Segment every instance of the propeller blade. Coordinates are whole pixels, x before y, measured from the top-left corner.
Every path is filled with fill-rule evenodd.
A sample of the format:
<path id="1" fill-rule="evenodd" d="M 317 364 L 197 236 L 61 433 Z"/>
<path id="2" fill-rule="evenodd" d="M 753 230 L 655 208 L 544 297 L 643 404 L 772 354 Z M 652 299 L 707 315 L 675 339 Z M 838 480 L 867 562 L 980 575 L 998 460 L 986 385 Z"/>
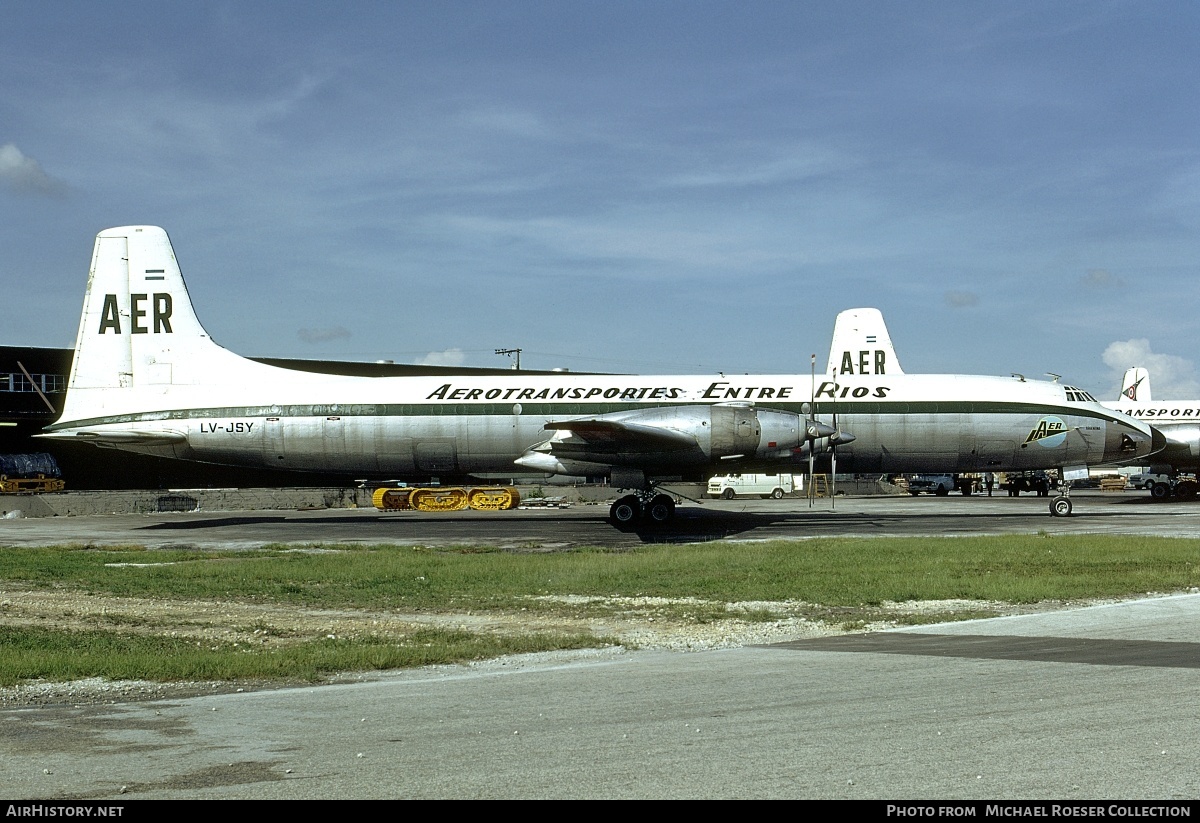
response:
<path id="1" fill-rule="evenodd" d="M 830 455 L 831 459 L 830 492 L 831 506 L 831 510 L 836 508 L 836 450 L 831 446 Z"/>

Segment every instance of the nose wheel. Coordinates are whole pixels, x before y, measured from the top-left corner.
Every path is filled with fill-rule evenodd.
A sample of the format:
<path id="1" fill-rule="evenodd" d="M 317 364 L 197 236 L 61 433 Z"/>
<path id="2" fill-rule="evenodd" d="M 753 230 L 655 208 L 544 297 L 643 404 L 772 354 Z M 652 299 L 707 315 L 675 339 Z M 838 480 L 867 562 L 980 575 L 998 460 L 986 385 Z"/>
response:
<path id="1" fill-rule="evenodd" d="M 1064 481 L 1062 485 L 1062 490 L 1061 494 L 1050 502 L 1049 509 L 1051 515 L 1057 517 L 1066 517 L 1071 515 L 1072 511 L 1072 503 L 1069 496 L 1071 481 Z"/>
<path id="2" fill-rule="evenodd" d="M 1072 503 L 1069 497 L 1065 496 L 1056 497 L 1050 504 L 1050 515 L 1058 517 L 1066 517 L 1071 515 L 1072 511 Z"/>

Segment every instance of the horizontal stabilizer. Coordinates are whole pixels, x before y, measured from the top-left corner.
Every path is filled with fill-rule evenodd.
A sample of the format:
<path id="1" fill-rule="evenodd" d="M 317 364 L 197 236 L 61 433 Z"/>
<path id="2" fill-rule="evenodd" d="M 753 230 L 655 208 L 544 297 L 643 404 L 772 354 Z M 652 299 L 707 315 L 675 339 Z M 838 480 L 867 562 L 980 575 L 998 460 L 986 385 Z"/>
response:
<path id="1" fill-rule="evenodd" d="M 159 446 L 186 443 L 186 435 L 180 432 L 117 431 L 108 430 L 100 431 L 75 430 L 61 434 L 49 433 L 39 434 L 33 436 L 55 440 L 84 442 L 100 446 L 124 447 L 129 446 Z"/>

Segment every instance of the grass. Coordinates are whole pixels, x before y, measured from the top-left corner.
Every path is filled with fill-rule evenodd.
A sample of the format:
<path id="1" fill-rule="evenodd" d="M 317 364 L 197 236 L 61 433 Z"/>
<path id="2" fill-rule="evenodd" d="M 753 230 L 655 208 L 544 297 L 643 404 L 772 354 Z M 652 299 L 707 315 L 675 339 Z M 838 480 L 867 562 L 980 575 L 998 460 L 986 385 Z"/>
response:
<path id="1" fill-rule="evenodd" d="M 648 546 L 632 552 L 583 551 L 531 554 L 498 552 L 481 547 L 438 549 L 404 546 L 325 546 L 320 554 L 276 547 L 250 552 L 157 551 L 79 547 L 0 549 L 0 579 L 38 586 L 63 586 L 120 596 L 261 601 L 327 608 L 464 610 L 531 607 L 529 596 L 560 595 L 690 597 L 723 602 L 801 600 L 831 606 L 853 606 L 914 599 L 985 599 L 1019 603 L 1126 595 L 1139 592 L 1183 590 L 1200 584 L 1200 540 L 1152 537 L 1035 535 L 967 538 L 876 538 Z M 539 608 L 562 608 L 548 601 Z"/>
<path id="2" fill-rule="evenodd" d="M 597 646 L 596 638 L 586 635 L 539 634 L 494 636 L 443 630 L 421 630 L 398 641 L 366 638 L 322 639 L 284 648 L 260 649 L 240 644 L 201 642 L 170 637 L 129 636 L 105 631 L 64 632 L 35 628 L 0 627 L 0 685 L 8 686 L 36 679 L 63 681 L 94 677 L 155 681 L 202 680 L 251 680 L 314 681 L 336 672 L 382 670 L 492 658 L 508 654 Z"/>
<path id="3" fill-rule="evenodd" d="M 688 599 L 699 601 L 662 607 L 674 618 L 706 624 L 728 618 L 724 603 L 798 601 L 814 604 L 834 624 L 861 628 L 885 602 L 955 599 L 982 600 L 1024 604 L 1178 591 L 1200 586 L 1200 540 L 1125 536 L 1056 536 L 1040 535 L 963 538 L 847 538 L 786 541 L 646 546 L 635 551 L 586 550 L 556 553 L 506 553 L 484 545 L 441 549 L 405 546 L 317 546 L 324 552 L 306 552 L 284 545 L 246 552 L 166 551 L 88 546 L 0 549 L 0 580 L 36 587 L 58 587 L 111 596 L 285 604 L 298 607 L 406 612 L 529 611 L 573 616 L 596 615 L 627 607 L 600 601 L 572 604 L 565 596 Z M 110 632 L 78 633 L 7 629 L 0 635 L 0 682 L 94 676 L 152 679 L 264 677 L 312 678 L 331 671 L 388 668 L 493 656 L 516 651 L 603 645 L 611 640 L 575 635 L 500 638 L 463 633 L 412 635 L 401 642 L 366 638 L 307 642 L 270 652 L 239 647 L 200 648 L 173 637 L 127 637 Z M 748 614 L 756 621 L 773 619 L 770 607 L 756 607 Z M 910 614 L 900 619 L 915 622 L 928 618 Z"/>

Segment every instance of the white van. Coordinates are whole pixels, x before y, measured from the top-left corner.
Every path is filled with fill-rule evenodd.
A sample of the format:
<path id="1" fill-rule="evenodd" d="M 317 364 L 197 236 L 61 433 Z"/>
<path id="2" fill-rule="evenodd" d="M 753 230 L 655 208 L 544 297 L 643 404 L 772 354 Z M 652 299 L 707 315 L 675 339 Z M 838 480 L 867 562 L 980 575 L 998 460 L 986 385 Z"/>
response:
<path id="1" fill-rule="evenodd" d="M 803 487 L 802 476 L 799 481 L 792 474 L 732 474 L 711 477 L 707 489 L 707 495 L 731 500 L 738 496 L 750 495 L 780 499 L 785 495 Z"/>

